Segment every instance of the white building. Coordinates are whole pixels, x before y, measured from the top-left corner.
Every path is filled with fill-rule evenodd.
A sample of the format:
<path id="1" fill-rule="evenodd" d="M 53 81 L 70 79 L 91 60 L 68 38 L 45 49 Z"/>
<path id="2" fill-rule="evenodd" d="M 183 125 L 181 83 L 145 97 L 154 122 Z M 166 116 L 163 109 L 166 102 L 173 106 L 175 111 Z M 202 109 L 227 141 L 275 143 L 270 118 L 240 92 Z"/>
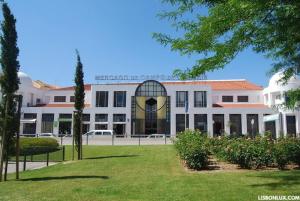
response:
<path id="1" fill-rule="evenodd" d="M 267 129 L 272 131 L 274 136 L 280 136 L 281 131 L 285 135 L 300 135 L 300 118 L 299 111 L 275 111 L 272 106 L 280 99 L 276 95 L 283 95 L 285 90 L 294 87 L 299 87 L 299 80 L 293 80 L 293 84 L 288 85 L 288 88 L 275 85 L 277 75 L 270 80 L 270 86 L 266 89 L 244 80 L 214 80 L 192 81 L 177 81 L 161 82 L 150 80 L 140 83 L 128 83 L 94 84 L 85 85 L 85 103 L 83 132 L 95 129 L 113 129 L 117 134 L 129 136 L 136 135 L 146 135 L 156 133 L 175 135 L 186 128 L 197 129 L 206 132 L 211 136 L 216 136 L 224 134 L 253 134 L 262 133 Z M 74 109 L 74 87 L 58 87 L 49 85 L 39 81 L 32 81 L 28 75 L 20 72 L 19 77 L 21 82 L 19 92 L 23 97 L 20 134 L 33 134 L 37 133 L 72 134 L 72 116 Z M 263 117 L 269 114 L 269 118 Z"/>

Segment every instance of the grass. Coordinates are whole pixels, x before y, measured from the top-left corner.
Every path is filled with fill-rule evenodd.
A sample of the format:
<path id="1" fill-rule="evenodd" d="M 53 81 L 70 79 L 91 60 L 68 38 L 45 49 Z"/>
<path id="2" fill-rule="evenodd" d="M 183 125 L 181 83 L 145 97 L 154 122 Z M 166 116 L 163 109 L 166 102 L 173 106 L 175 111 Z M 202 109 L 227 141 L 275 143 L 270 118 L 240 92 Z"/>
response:
<path id="1" fill-rule="evenodd" d="M 28 171 L 21 173 L 21 181 L 14 181 L 14 174 L 9 175 L 10 182 L 0 183 L 0 200 L 10 201 L 33 200 L 59 200 L 63 201 L 68 200 L 105 200 L 109 201 L 126 200 L 154 200 L 152 201 L 163 200 L 182 201 L 189 200 L 220 200 L 224 201 L 245 200 L 257 200 L 258 195 L 300 195 L 300 171 L 267 171 L 225 172 L 203 173 L 186 171 L 180 162 L 173 147 L 168 145 L 164 146 L 92 146 L 84 147 L 84 154 L 85 160 L 81 161 L 69 162 L 63 163 L 38 170 Z M 67 149 L 67 159 L 71 157 L 70 146 Z"/>

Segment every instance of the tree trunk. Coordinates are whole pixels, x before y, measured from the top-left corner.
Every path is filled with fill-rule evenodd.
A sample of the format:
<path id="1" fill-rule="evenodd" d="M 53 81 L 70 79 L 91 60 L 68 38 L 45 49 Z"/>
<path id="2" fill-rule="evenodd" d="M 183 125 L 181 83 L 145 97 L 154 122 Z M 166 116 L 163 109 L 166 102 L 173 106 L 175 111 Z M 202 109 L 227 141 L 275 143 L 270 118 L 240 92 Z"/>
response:
<path id="1" fill-rule="evenodd" d="M 8 163 L 8 156 L 6 156 L 5 162 L 5 166 L 4 177 L 4 181 L 7 181 L 7 177 Z"/>
<path id="2" fill-rule="evenodd" d="M 2 135 L 1 144 L 1 148 L 0 165 L 0 182 L 2 182 L 3 176 L 3 170 L 4 162 L 6 158 L 7 147 L 6 142 L 7 144 L 7 128 L 6 130 L 7 121 L 6 117 L 7 117 L 8 103 L 8 99 L 7 101 L 8 96 L 4 99 L 5 103 L 5 111 L 3 121 Z"/>
<path id="3" fill-rule="evenodd" d="M 19 163 L 20 147 L 20 125 L 21 113 L 22 101 L 22 97 L 23 99 L 22 95 L 19 95 L 17 99 L 18 101 L 18 106 L 17 115 L 18 121 L 16 137 L 16 178 L 18 181 L 19 177 Z"/>

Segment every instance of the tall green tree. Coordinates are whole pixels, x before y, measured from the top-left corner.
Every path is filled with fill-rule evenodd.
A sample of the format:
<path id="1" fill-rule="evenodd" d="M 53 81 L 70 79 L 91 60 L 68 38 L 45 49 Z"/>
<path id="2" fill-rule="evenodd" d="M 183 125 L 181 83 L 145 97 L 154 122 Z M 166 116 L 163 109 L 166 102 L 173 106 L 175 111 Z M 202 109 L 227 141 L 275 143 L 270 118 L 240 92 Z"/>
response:
<path id="1" fill-rule="evenodd" d="M 75 95 L 75 101 L 74 108 L 75 106 L 74 122 L 73 133 L 75 140 L 76 149 L 78 154 L 78 160 L 82 160 L 82 117 L 84 106 L 85 93 L 84 86 L 84 80 L 83 65 L 82 65 L 80 56 L 78 51 L 76 49 L 77 58 L 77 62 L 75 76 L 75 92 L 74 97 Z"/>
<path id="2" fill-rule="evenodd" d="M 224 68 L 230 62 L 235 58 L 237 54 L 247 48 L 252 48 L 256 53 L 261 53 L 275 61 L 272 69 L 269 70 L 271 74 L 277 72 L 282 71 L 284 76 L 280 81 L 284 84 L 294 75 L 299 75 L 300 70 L 300 1 L 298 0 L 225 0 L 163 0 L 163 2 L 171 5 L 174 9 L 160 14 L 161 18 L 169 20 L 176 29 L 184 32 L 179 37 L 175 37 L 165 34 L 155 32 L 154 36 L 158 41 L 165 45 L 170 45 L 173 51 L 178 51 L 184 55 L 199 55 L 199 58 L 194 65 L 183 70 L 179 68 L 173 73 L 183 79 L 190 77 L 195 77 L 206 72 Z M 294 108 L 299 101 L 300 89 L 296 89 L 287 94 L 293 98 L 288 98 L 287 105 Z"/>
<path id="3" fill-rule="evenodd" d="M 2 181 L 2 177 L 3 167 L 5 161 L 7 165 L 8 155 L 9 151 L 14 147 L 14 138 L 17 131 L 17 111 L 15 98 L 15 94 L 19 87 L 19 79 L 17 73 L 19 70 L 19 63 L 17 58 L 19 54 L 19 50 L 17 46 L 16 20 L 10 10 L 7 4 L 3 3 L 2 5 L 3 21 L 1 24 L 1 28 L 2 32 L 0 37 L 1 49 L 1 55 L 0 62 L 2 69 L 2 75 L 0 81 L 2 97 L 1 110 L 1 134 L 0 169 L 0 181 Z M 4 178 L 6 181 L 6 170 L 5 172 Z"/>

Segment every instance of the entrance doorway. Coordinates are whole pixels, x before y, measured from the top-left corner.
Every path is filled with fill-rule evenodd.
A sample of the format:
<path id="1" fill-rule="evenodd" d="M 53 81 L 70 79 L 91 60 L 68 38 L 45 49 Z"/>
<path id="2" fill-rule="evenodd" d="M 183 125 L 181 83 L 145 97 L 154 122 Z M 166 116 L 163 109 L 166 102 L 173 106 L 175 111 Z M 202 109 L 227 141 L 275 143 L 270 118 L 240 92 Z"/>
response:
<path id="1" fill-rule="evenodd" d="M 276 139 L 276 125 L 275 121 L 267 121 L 269 122 L 265 122 L 265 131 L 271 132 L 271 135 L 272 139 Z"/>
<path id="2" fill-rule="evenodd" d="M 213 135 L 214 137 L 221 136 L 224 132 L 224 114 L 213 114 Z"/>
<path id="3" fill-rule="evenodd" d="M 286 120 L 287 134 L 290 137 L 296 137 L 296 117 L 294 116 L 286 116 Z"/>
<path id="4" fill-rule="evenodd" d="M 145 116 L 145 133 L 146 135 L 153 134 L 157 133 L 157 101 L 153 98 L 149 98 L 151 99 L 146 100 L 146 106 L 145 104 L 146 109 Z"/>

